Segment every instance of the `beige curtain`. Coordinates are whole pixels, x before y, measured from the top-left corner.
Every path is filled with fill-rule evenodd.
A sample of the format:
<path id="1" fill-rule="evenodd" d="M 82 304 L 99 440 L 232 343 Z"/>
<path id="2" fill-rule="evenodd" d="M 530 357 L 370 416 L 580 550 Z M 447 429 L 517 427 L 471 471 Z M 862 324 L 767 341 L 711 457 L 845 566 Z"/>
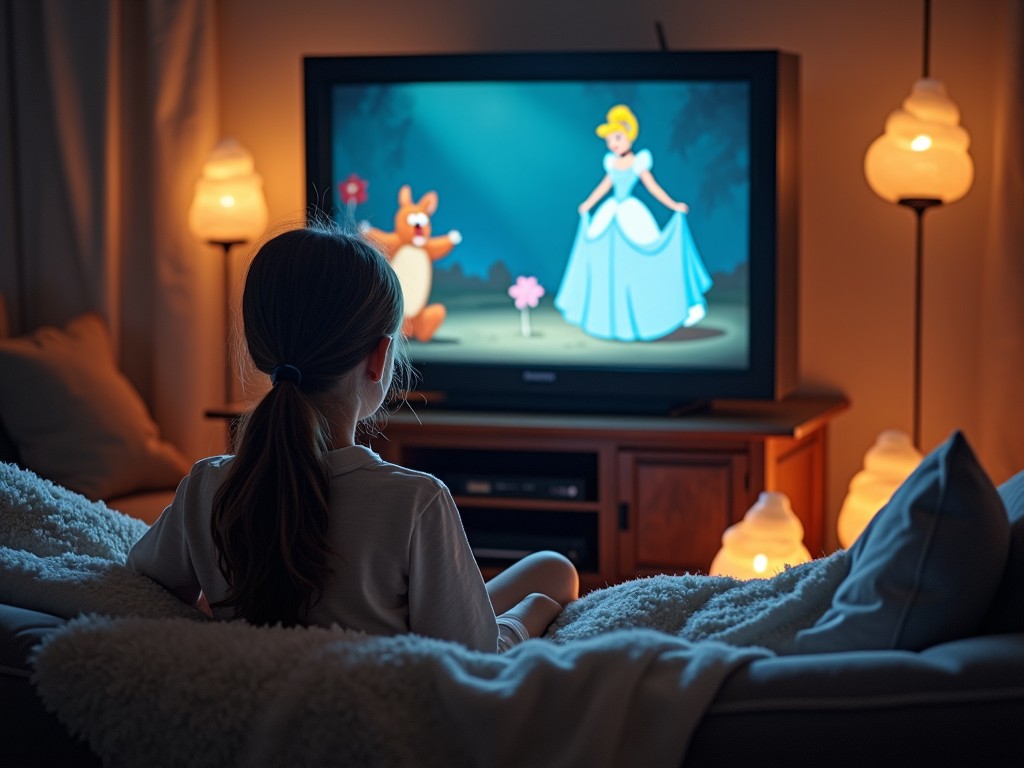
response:
<path id="1" fill-rule="evenodd" d="M 1024 307 L 1024 2 L 1009 0 L 1007 4 L 1006 45 L 1007 66 L 1002 68 L 1006 78 L 995 84 L 997 108 L 993 155 L 998 161 L 992 171 L 993 187 L 989 231 L 985 263 L 982 332 L 979 348 L 980 360 L 980 382 L 979 401 L 981 430 L 979 450 L 989 471 L 998 483 L 1024 467 Z"/>
<path id="2" fill-rule="evenodd" d="M 204 419 L 203 409 L 220 401 L 222 352 L 211 327 L 219 329 L 219 267 L 187 233 L 187 208 L 202 161 L 218 137 L 214 0 L 0 0 L 0 59 L 5 67 L 0 87 L 0 291 L 7 299 L 14 334 L 48 323 L 62 323 L 88 309 L 106 316 L 118 347 L 121 366 L 149 404 L 166 437 L 194 458 L 222 448 L 223 426 Z"/>

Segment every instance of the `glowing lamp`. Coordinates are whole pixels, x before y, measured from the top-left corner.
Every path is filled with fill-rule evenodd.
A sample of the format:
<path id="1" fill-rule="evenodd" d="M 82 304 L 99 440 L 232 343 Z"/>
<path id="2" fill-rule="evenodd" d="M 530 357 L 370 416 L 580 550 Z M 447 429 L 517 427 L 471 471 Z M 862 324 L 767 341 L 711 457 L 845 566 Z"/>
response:
<path id="1" fill-rule="evenodd" d="M 201 176 L 196 182 L 194 195 L 188 215 L 190 232 L 198 239 L 221 248 L 223 252 L 224 349 L 225 353 L 224 394 L 225 404 L 233 401 L 233 374 L 229 349 L 230 342 L 231 268 L 230 250 L 231 246 L 258 239 L 267 225 L 268 211 L 264 195 L 262 177 L 256 172 L 253 156 L 236 140 L 226 137 L 216 145 L 203 166 Z"/>
<path id="2" fill-rule="evenodd" d="M 889 500 L 895 491 L 915 469 L 922 460 L 922 455 L 914 446 L 906 433 L 898 430 L 886 430 L 881 433 L 865 455 L 862 470 L 856 474 L 850 482 L 848 492 L 838 516 L 837 531 L 839 542 L 843 548 L 850 548 L 876 514 Z"/>
<path id="3" fill-rule="evenodd" d="M 864 162 L 864 170 L 869 185 L 878 196 L 892 203 L 900 203 L 907 200 L 933 200 L 939 203 L 951 203 L 963 197 L 971 187 L 974 176 L 974 164 L 968 152 L 970 141 L 968 132 L 959 124 L 960 114 L 956 104 L 949 98 L 941 81 L 923 77 L 913 84 L 911 94 L 902 102 L 902 108 L 893 111 L 886 120 L 884 133 L 869 146 Z"/>
<path id="4" fill-rule="evenodd" d="M 260 236 L 267 224 L 268 212 L 263 190 L 262 177 L 256 172 L 253 156 L 236 140 L 228 138 L 218 143 L 203 166 L 201 176 L 196 183 L 194 196 L 189 212 L 189 228 L 196 238 L 213 244 L 238 243 L 254 240 Z"/>
<path id="5" fill-rule="evenodd" d="M 784 493 L 765 491 L 760 494 L 758 500 L 745 514 L 743 520 L 729 527 L 722 536 L 722 547 L 711 564 L 709 574 L 730 576 L 741 579 L 767 578 L 781 571 L 787 566 L 799 564 L 811 560 L 809 552 L 803 544 L 803 526 L 792 510 L 789 499 Z"/>

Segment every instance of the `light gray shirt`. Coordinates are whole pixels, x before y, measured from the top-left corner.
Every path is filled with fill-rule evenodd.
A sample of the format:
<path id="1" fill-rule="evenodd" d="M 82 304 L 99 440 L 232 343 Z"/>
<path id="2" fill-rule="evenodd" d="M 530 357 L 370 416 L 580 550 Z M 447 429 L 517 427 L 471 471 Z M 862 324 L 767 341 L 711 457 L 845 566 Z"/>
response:
<path id="1" fill-rule="evenodd" d="M 408 632 L 460 642 L 473 650 L 496 651 L 498 632 L 495 616 L 456 507 L 446 486 L 433 476 L 384 462 L 377 454 L 361 445 L 329 452 L 331 470 L 329 544 L 336 555 L 329 563 L 334 573 L 308 616 L 308 623 L 323 626 L 337 625 L 374 634 L 390 635 Z M 220 456 L 201 460 L 181 482 L 172 503 L 129 553 L 127 566 L 154 579 L 182 600 L 194 604 L 202 591 L 210 603 L 222 600 L 228 587 L 219 569 L 209 526 L 213 499 L 234 457 Z M 231 609 L 215 609 L 214 618 L 231 618 Z"/>

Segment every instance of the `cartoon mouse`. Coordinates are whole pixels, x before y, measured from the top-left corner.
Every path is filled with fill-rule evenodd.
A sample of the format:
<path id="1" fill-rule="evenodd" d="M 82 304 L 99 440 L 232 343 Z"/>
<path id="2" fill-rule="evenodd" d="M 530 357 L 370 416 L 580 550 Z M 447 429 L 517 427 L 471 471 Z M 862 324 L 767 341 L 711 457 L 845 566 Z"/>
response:
<path id="1" fill-rule="evenodd" d="M 400 281 L 405 305 L 403 335 L 422 341 L 429 341 L 446 317 L 446 308 L 440 303 L 428 304 L 432 284 L 433 262 L 446 256 L 462 240 L 461 235 L 456 229 L 443 236 L 431 236 L 431 217 L 438 207 L 438 194 L 430 190 L 417 202 L 413 203 L 410 185 L 402 185 L 398 195 L 398 209 L 395 216 L 393 233 L 366 226 L 363 233 L 378 246 L 389 260 Z"/>

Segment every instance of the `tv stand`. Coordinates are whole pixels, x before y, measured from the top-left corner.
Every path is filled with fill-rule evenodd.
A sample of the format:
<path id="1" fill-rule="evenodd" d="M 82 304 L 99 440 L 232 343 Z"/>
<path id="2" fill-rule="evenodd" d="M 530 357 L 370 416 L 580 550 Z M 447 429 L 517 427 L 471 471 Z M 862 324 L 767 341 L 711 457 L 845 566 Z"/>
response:
<path id="1" fill-rule="evenodd" d="M 792 397 L 779 401 L 713 401 L 704 408 L 673 416 L 587 415 L 482 412 L 403 409 L 389 416 L 381 434 L 366 440 L 384 459 L 437 475 L 451 488 L 482 569 L 488 577 L 527 552 L 542 548 L 560 550 L 576 562 L 584 590 L 655 573 L 707 572 L 726 528 L 741 519 L 763 489 L 785 492 L 804 527 L 806 547 L 816 556 L 823 554 L 827 428 L 831 419 L 849 407 L 843 396 L 825 397 Z"/>

